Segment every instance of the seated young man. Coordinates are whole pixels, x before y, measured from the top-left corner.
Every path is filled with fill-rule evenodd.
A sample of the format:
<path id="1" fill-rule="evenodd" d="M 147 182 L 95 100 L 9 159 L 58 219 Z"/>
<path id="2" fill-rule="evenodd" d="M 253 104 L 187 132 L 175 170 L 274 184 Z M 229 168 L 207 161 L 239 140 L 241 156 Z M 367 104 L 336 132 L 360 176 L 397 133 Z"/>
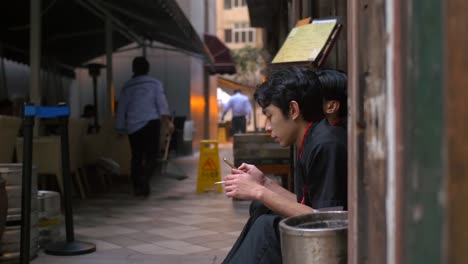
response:
<path id="1" fill-rule="evenodd" d="M 313 213 L 315 209 L 338 206 L 346 208 L 347 200 L 347 161 L 346 132 L 331 126 L 318 127 L 318 121 L 323 117 L 322 106 L 321 86 L 316 74 L 309 70 L 302 68 L 292 67 L 273 72 L 267 81 L 259 85 L 254 97 L 257 102 L 263 109 L 268 121 L 266 129 L 281 146 L 296 146 L 298 159 L 296 163 L 295 174 L 295 186 L 296 194 L 290 192 L 268 178 L 253 165 L 243 164 L 237 169 L 233 169 L 231 174 L 225 177 L 225 190 L 227 196 L 243 199 L 251 199 L 259 202 L 263 205 L 253 209 L 252 215 L 237 241 L 223 263 L 282 263 L 278 226 L 278 222 L 284 217 Z M 264 205 L 268 208 L 265 212 Z"/>
<path id="2" fill-rule="evenodd" d="M 327 120 L 330 125 L 335 126 L 339 126 L 346 127 L 347 113 L 347 78 L 346 74 L 340 71 L 327 69 L 325 70 L 321 70 L 317 72 L 318 77 L 321 84 L 321 93 L 323 97 L 323 110 Z"/>

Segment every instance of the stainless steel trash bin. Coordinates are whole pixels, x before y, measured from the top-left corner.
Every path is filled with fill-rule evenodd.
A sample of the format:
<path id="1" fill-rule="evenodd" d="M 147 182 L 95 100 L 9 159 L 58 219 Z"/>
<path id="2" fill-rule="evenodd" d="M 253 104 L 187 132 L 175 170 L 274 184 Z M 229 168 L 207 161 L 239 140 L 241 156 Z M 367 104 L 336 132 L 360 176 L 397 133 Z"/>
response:
<path id="1" fill-rule="evenodd" d="M 285 264 L 315 263 L 320 264 L 347 264 L 347 233 L 348 221 L 347 212 L 341 211 L 334 211 L 332 212 L 322 212 L 311 214 L 292 217 L 282 220 L 279 225 L 281 239 L 282 259 Z"/>

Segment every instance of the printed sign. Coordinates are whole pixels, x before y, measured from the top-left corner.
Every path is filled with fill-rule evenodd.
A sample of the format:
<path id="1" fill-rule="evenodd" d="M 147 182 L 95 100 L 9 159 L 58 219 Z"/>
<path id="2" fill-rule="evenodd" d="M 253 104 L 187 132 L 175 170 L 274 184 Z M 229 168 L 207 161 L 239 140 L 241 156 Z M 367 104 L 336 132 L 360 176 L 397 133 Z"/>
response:
<path id="1" fill-rule="evenodd" d="M 200 143 L 200 155 L 198 168 L 197 189 L 198 193 L 205 192 L 209 191 L 222 192 L 222 185 L 215 185 L 214 182 L 221 181 L 220 168 L 220 162 L 219 157 L 218 142 L 215 140 L 202 140 Z"/>

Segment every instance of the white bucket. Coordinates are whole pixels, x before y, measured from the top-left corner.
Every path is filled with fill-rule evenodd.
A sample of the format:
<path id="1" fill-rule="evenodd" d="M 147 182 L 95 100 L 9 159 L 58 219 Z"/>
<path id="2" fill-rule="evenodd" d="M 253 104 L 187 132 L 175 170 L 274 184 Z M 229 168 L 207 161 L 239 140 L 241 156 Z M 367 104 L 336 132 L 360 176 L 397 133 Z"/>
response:
<path id="1" fill-rule="evenodd" d="M 184 123 L 183 136 L 183 140 L 186 141 L 191 141 L 193 140 L 194 130 L 194 122 L 191 120 L 186 120 Z"/>
<path id="2" fill-rule="evenodd" d="M 38 222 L 39 236 L 39 245 L 42 249 L 44 247 L 49 243 L 58 241 L 60 234 L 60 230 L 63 224 L 63 219 L 60 208 L 60 195 L 58 192 L 48 191 L 42 191 L 42 190 L 38 192 L 38 201 L 39 207 L 38 214 L 39 218 Z"/>

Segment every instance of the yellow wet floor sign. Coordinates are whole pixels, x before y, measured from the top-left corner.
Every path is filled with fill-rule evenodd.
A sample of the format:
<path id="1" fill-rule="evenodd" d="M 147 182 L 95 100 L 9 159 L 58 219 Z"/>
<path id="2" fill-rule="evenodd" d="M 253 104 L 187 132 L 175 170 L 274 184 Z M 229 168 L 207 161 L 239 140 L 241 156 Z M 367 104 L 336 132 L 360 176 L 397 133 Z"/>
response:
<path id="1" fill-rule="evenodd" d="M 214 191 L 218 192 L 222 192 L 222 185 L 215 185 L 214 183 L 221 180 L 219 155 L 218 144 L 218 140 L 201 140 L 200 143 L 200 153 L 198 169 L 197 192 Z"/>

